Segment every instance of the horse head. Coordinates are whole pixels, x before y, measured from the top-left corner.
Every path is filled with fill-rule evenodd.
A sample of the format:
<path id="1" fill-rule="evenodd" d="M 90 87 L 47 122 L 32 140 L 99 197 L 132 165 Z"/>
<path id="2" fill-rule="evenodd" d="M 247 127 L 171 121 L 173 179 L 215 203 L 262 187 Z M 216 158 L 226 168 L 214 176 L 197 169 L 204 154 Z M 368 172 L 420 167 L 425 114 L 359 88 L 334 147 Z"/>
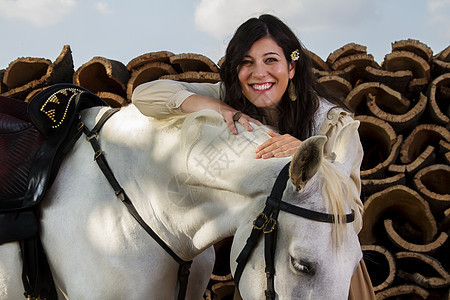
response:
<path id="1" fill-rule="evenodd" d="M 324 147 L 328 138 L 324 136 L 315 136 L 303 141 L 292 159 L 289 169 L 289 180 L 284 182 L 282 197 L 285 206 L 295 206 L 303 210 L 307 210 L 306 217 L 300 216 L 281 207 L 276 223 L 278 229 L 275 238 L 276 247 L 268 251 L 267 237 L 262 241 L 257 242 L 241 274 L 239 274 L 239 261 L 249 242 L 250 231 L 255 232 L 255 225 L 247 224 L 240 226 L 235 235 L 231 253 L 231 266 L 235 276 L 239 275 L 239 288 L 243 299 L 262 299 L 271 294 L 279 299 L 346 299 L 348 295 L 350 280 L 354 270 L 362 256 L 357 236 L 361 220 L 360 210 L 359 189 L 348 184 L 362 160 L 362 153 L 357 130 L 359 123 L 356 121 L 345 126 L 335 140 L 332 153 L 324 155 Z M 314 216 L 317 212 L 332 221 L 317 220 Z M 271 267 L 267 263 L 274 260 L 274 274 L 266 276 Z M 267 280 L 271 275 L 274 280 Z M 268 236 L 266 229 L 263 235 Z M 273 284 L 272 291 L 268 288 Z M 273 254 L 273 258 L 266 259 Z"/>

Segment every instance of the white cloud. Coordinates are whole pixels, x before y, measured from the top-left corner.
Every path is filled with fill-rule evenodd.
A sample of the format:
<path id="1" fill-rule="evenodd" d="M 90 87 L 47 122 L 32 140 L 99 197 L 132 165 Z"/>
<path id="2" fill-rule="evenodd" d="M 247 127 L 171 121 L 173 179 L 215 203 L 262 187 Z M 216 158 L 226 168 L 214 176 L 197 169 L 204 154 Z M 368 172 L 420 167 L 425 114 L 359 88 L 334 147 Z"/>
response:
<path id="1" fill-rule="evenodd" d="M 0 0 L 0 16 L 10 19 L 24 20 L 33 24 L 34 25 L 42 27 L 59 23 L 62 19 L 74 9 L 77 5 L 76 0 Z"/>
<path id="2" fill-rule="evenodd" d="M 195 15 L 195 25 L 201 30 L 206 32 L 212 36 L 219 39 L 232 35 L 235 29 L 244 21 L 250 17 L 254 17 L 264 13 L 274 14 L 287 23 L 292 28 L 304 32 L 316 31 L 333 27 L 356 26 L 366 19 L 374 16 L 376 11 L 372 8 L 376 1 L 372 0 L 323 0 L 319 1 L 315 0 L 281 0 L 277 1 L 269 0 L 202 0 L 196 8 Z"/>
<path id="3" fill-rule="evenodd" d="M 113 12 L 107 3 L 103 1 L 101 1 L 96 3 L 96 9 L 102 14 L 109 15 L 113 14 Z"/>
<path id="4" fill-rule="evenodd" d="M 434 29 L 435 32 L 440 36 L 445 39 L 450 40 L 450 0 L 428 0 L 427 5 L 429 16 L 428 20 L 430 24 Z"/>

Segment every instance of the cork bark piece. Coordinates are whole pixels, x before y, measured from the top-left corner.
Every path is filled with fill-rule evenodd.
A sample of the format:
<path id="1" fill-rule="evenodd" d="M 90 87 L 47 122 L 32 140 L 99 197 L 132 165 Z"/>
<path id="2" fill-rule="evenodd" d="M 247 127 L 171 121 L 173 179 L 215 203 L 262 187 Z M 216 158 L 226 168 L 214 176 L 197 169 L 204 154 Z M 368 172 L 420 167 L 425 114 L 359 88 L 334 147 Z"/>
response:
<path id="1" fill-rule="evenodd" d="M 235 285 L 233 281 L 230 281 L 226 282 L 222 282 L 214 284 L 211 288 L 214 295 L 213 294 L 213 299 L 218 299 L 216 300 L 225 299 L 232 299 L 235 289 Z"/>
<path id="2" fill-rule="evenodd" d="M 367 259 L 366 265 L 371 276 L 371 280 L 373 285 L 374 292 L 378 292 L 391 286 L 395 278 L 396 272 L 396 263 L 393 255 L 384 247 L 377 245 L 361 245 L 361 249 L 363 252 L 365 257 L 371 257 Z"/>
<path id="3" fill-rule="evenodd" d="M 421 170 L 415 175 L 413 180 L 414 184 L 421 195 L 430 203 L 431 207 L 438 211 L 442 211 L 446 209 L 450 208 L 450 187 L 449 183 L 450 173 L 450 166 L 442 164 L 436 164 L 427 167 Z"/>
<path id="4" fill-rule="evenodd" d="M 438 162 L 450 165 L 450 143 L 443 140 L 439 141 L 438 154 L 437 160 Z"/>
<path id="5" fill-rule="evenodd" d="M 6 71 L 3 79 L 3 83 L 7 86 L 8 90 L 16 88 L 26 84 L 34 80 L 37 80 L 43 77 L 46 73 L 48 68 L 51 64 L 51 62 L 49 59 L 39 58 L 27 57 L 25 58 L 19 58 L 10 63 Z"/>
<path id="6" fill-rule="evenodd" d="M 130 72 L 143 66 L 147 64 L 158 62 L 166 63 L 169 64 L 170 62 L 169 58 L 174 55 L 174 53 L 167 51 L 160 51 L 156 52 L 152 52 L 141 55 L 135 58 L 128 62 L 126 66 L 127 70 Z"/>
<path id="7" fill-rule="evenodd" d="M 214 244 L 215 255 L 217 259 L 216 259 L 212 273 L 210 279 L 214 282 L 224 282 L 233 280 L 231 272 L 229 260 L 227 258 L 229 257 L 233 240 L 233 237 L 228 237 Z"/>
<path id="8" fill-rule="evenodd" d="M 437 147 L 440 140 L 445 140 L 446 142 L 450 142 L 450 132 L 444 127 L 433 124 L 422 124 L 417 126 L 405 140 L 402 146 L 400 153 L 400 159 L 402 163 L 407 164 L 412 162 L 418 158 L 422 153 L 424 153 L 427 147 Z"/>
<path id="9" fill-rule="evenodd" d="M 401 114 L 389 113 L 392 111 L 389 106 L 387 108 L 385 103 L 378 104 L 377 97 L 371 94 L 369 94 L 367 98 L 367 106 L 370 113 L 376 117 L 389 123 L 395 129 L 397 133 L 403 132 L 406 130 L 410 130 L 419 124 L 419 120 L 425 110 L 427 106 L 428 98 L 424 95 L 420 93 L 420 98 L 418 102 L 409 110 L 405 114 Z"/>
<path id="10" fill-rule="evenodd" d="M 398 137 L 392 127 L 387 122 L 371 116 L 364 116 L 360 115 L 355 117 L 355 120 L 360 121 L 359 134 L 364 151 L 364 155 L 360 173 L 362 178 L 376 178 L 380 179 L 385 177 L 386 168 L 395 161 L 399 153 L 400 146 L 402 142 L 402 136 Z"/>
<path id="11" fill-rule="evenodd" d="M 448 47 L 439 53 L 432 59 L 431 63 L 432 73 L 434 77 L 435 78 L 443 74 L 448 73 L 450 72 L 450 46 L 448 46 Z"/>
<path id="12" fill-rule="evenodd" d="M 348 56 L 340 58 L 334 62 L 331 66 L 333 70 L 342 70 L 351 65 L 355 65 L 358 69 L 364 70 L 367 66 L 370 66 L 375 68 L 379 68 L 379 65 L 374 61 L 374 57 L 370 54 L 362 53 L 358 53 L 360 54 L 355 54 Z"/>
<path id="13" fill-rule="evenodd" d="M 368 82 L 378 82 L 384 84 L 392 89 L 404 94 L 408 91 L 409 85 L 413 78 L 413 74 L 411 70 L 402 70 L 394 72 L 388 71 L 381 69 L 375 68 L 371 66 L 367 66 L 365 69 L 365 76 Z"/>
<path id="14" fill-rule="evenodd" d="M 413 78 L 409 84 L 408 88 L 408 92 L 407 95 L 411 98 L 415 98 L 417 94 L 425 90 L 429 83 L 429 80 L 426 78 Z"/>
<path id="15" fill-rule="evenodd" d="M 130 78 L 127 84 L 127 99 L 131 99 L 132 94 L 135 88 L 139 85 L 143 83 L 152 81 L 160 78 L 165 75 L 172 74 L 177 74 L 176 70 L 168 63 L 160 62 L 153 62 L 143 65 L 139 68 L 133 70 Z"/>
<path id="16" fill-rule="evenodd" d="M 335 63 L 338 59 L 355 54 L 358 54 L 363 53 L 363 54 L 367 53 L 367 49 L 366 46 L 361 45 L 354 43 L 348 43 L 340 48 L 329 54 L 329 55 L 326 61 L 329 66 L 330 64 L 330 66 Z"/>
<path id="17" fill-rule="evenodd" d="M 433 253 L 439 249 L 448 239 L 448 235 L 444 232 L 440 232 L 440 233 L 436 240 L 426 244 L 418 244 L 406 241 L 400 234 L 395 231 L 392 220 L 388 219 L 384 219 L 384 225 L 386 232 L 389 237 L 390 241 L 398 247 L 407 251 L 410 251 L 424 253 Z"/>
<path id="18" fill-rule="evenodd" d="M 3 82 L 4 75 L 6 71 L 5 69 L 1 69 L 0 72 L 0 94 L 1 94 L 7 91 L 6 85 Z"/>
<path id="19" fill-rule="evenodd" d="M 405 114 L 408 110 L 411 102 L 407 99 L 400 93 L 383 84 L 376 82 L 366 82 L 368 83 L 363 83 L 355 87 L 347 96 L 345 100 L 346 105 L 350 107 L 355 111 L 357 111 L 363 114 L 368 110 L 366 104 L 368 95 L 371 94 L 377 97 L 378 104 L 384 107 L 385 111 L 392 113 L 401 114 Z"/>
<path id="20" fill-rule="evenodd" d="M 335 76 L 324 76 L 318 79 L 318 82 L 325 86 L 330 93 L 334 96 L 344 101 L 349 92 L 352 90 L 352 85 L 346 80 L 339 76 L 333 75 Z"/>
<path id="21" fill-rule="evenodd" d="M 412 39 L 409 39 L 405 40 L 397 41 L 391 44 L 392 48 L 392 51 L 408 51 L 413 53 L 421 57 L 426 61 L 429 62 L 433 56 L 433 52 L 432 49 L 425 44 L 417 40 Z"/>
<path id="22" fill-rule="evenodd" d="M 430 70 L 430 66 L 426 60 L 419 56 L 411 52 L 407 51 L 395 51 L 385 56 L 383 64 L 383 69 L 389 71 L 394 72 L 402 70 L 412 70 L 414 78 L 425 78 L 429 80 L 431 75 Z"/>
<path id="23" fill-rule="evenodd" d="M 356 70 L 356 66 L 355 65 L 351 65 L 342 70 L 322 71 L 313 68 L 313 73 L 319 78 L 327 76 L 338 76 L 349 82 L 352 86 L 358 79 L 354 74 Z"/>
<path id="24" fill-rule="evenodd" d="M 109 92 L 98 92 L 95 94 L 101 98 L 110 106 L 114 108 L 120 108 L 124 106 L 128 105 L 129 102 L 126 99 L 119 95 Z"/>
<path id="25" fill-rule="evenodd" d="M 431 64 L 430 62 L 431 70 L 433 78 L 437 77 L 443 74 L 448 73 L 450 72 L 450 62 L 443 61 L 438 59 L 432 59 Z"/>
<path id="26" fill-rule="evenodd" d="M 435 163 L 436 159 L 436 152 L 434 146 L 429 145 L 425 149 L 417 158 L 411 162 L 403 165 L 397 165 L 393 164 L 388 167 L 388 171 L 393 172 L 404 172 L 408 175 L 414 175 L 419 170 Z"/>
<path id="27" fill-rule="evenodd" d="M 371 195 L 375 193 L 379 192 L 391 186 L 398 185 L 405 185 L 406 183 L 406 178 L 405 173 L 399 173 L 397 174 L 389 177 L 385 177 L 380 179 L 371 179 L 373 178 L 366 179 L 362 179 L 361 182 L 363 190 L 365 195 Z"/>
<path id="28" fill-rule="evenodd" d="M 445 216 L 440 220 L 439 225 L 439 229 L 440 231 L 444 231 L 450 229 L 450 208 L 448 209 L 446 209 L 443 214 Z"/>
<path id="29" fill-rule="evenodd" d="M 95 57 L 81 66 L 74 74 L 73 83 L 89 90 L 94 93 L 101 92 L 109 92 L 117 94 L 124 97 L 126 96 L 125 92 L 127 83 L 129 79 L 129 73 L 125 65 L 120 62 L 102 57 Z"/>
<path id="30" fill-rule="evenodd" d="M 11 63 L 6 70 L 3 79 L 4 83 L 8 90 L 2 94 L 4 96 L 24 100 L 29 93 L 33 90 L 39 88 L 62 82 L 72 82 L 72 78 L 74 71 L 73 61 L 69 45 L 65 45 L 59 55 L 52 64 L 50 60 L 39 58 L 19 58 Z"/>
<path id="31" fill-rule="evenodd" d="M 217 64 L 220 68 L 224 62 L 226 57 L 224 56 L 222 56 L 217 63 Z"/>
<path id="32" fill-rule="evenodd" d="M 376 294 L 376 299 L 378 300 L 391 299 L 418 299 L 418 297 L 423 298 L 421 299 L 426 299 L 428 298 L 430 294 L 424 289 L 416 285 L 400 285 L 398 286 L 392 287 Z M 399 298 L 402 296 L 407 296 L 405 295 L 409 296 L 406 298 Z"/>
<path id="33" fill-rule="evenodd" d="M 420 253 L 410 252 L 397 252 L 394 256 L 399 263 L 404 266 L 407 271 L 403 270 L 398 270 L 398 277 L 403 279 L 408 280 L 422 287 L 427 288 L 440 288 L 445 287 L 450 285 L 450 277 L 449 273 L 445 270 L 439 261 L 431 256 Z M 434 271 L 434 275 L 438 276 L 426 276 L 418 272 L 411 273 L 410 269 L 414 269 L 414 271 L 421 269 L 420 265 L 425 265 L 425 269 L 429 269 Z"/>
<path id="34" fill-rule="evenodd" d="M 331 71 L 330 67 L 324 60 L 314 53 L 312 52 L 307 50 L 307 53 L 308 55 L 311 59 L 313 63 L 313 68 L 314 68 L 321 71 Z"/>
<path id="35" fill-rule="evenodd" d="M 160 78 L 163 79 L 168 79 L 187 82 L 210 83 L 216 83 L 220 81 L 220 73 L 206 72 L 201 71 L 197 72 L 191 71 L 190 72 L 186 72 L 178 74 L 169 75 L 165 75 Z"/>
<path id="36" fill-rule="evenodd" d="M 171 64 L 180 65 L 182 72 L 199 71 L 209 72 L 213 72 L 218 73 L 219 69 L 217 65 L 207 57 L 200 54 L 186 53 L 181 53 L 183 54 L 178 54 L 170 57 L 169 59 Z"/>
<path id="37" fill-rule="evenodd" d="M 450 46 L 447 47 L 436 55 L 436 58 L 443 61 L 448 62 L 450 62 Z"/>
<path id="38" fill-rule="evenodd" d="M 437 226 L 436 221 L 430 209 L 429 205 L 417 192 L 406 186 L 400 185 L 396 185 L 369 196 L 364 205 L 363 223 L 364 225 L 359 235 L 361 244 L 375 244 L 379 242 L 379 233 L 375 232 L 376 223 L 384 220 L 383 215 L 387 213 L 391 213 L 395 215 L 401 216 L 419 228 L 422 243 L 430 243 L 437 234 Z"/>
<path id="39" fill-rule="evenodd" d="M 444 126 L 450 124 L 450 96 L 447 89 L 450 89 L 450 73 L 446 73 L 433 80 L 428 91 L 429 101 L 427 108 L 428 115 L 438 124 Z"/>
<path id="40" fill-rule="evenodd" d="M 36 95 L 40 92 L 46 88 L 47 87 L 40 87 L 42 88 L 38 88 L 33 90 L 28 94 L 24 100 L 25 102 L 29 103 L 34 97 Z"/>
<path id="41" fill-rule="evenodd" d="M 212 291 L 211 290 L 207 288 L 204 293 L 203 298 L 202 296 L 202 300 L 214 300 L 212 293 Z"/>

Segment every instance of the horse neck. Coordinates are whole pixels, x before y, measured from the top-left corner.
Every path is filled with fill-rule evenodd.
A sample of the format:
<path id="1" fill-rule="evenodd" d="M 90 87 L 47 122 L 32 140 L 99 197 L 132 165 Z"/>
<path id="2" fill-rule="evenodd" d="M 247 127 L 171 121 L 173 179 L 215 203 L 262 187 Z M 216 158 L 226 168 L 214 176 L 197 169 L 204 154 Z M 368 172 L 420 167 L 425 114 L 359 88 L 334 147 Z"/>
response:
<path id="1" fill-rule="evenodd" d="M 144 219 L 179 256 L 185 259 L 190 259 L 216 242 L 234 234 L 241 224 L 250 222 L 260 211 L 278 173 L 287 161 L 283 159 L 263 160 L 254 160 L 254 149 L 267 134 L 242 132 L 239 136 L 230 135 L 227 129 L 222 127 L 208 126 L 201 129 L 202 138 L 190 141 L 186 147 L 179 142 L 183 140 L 181 131 L 172 127 L 163 127 L 160 123 L 143 116 L 131 105 L 115 115 L 105 126 L 100 139 L 104 145 L 108 160 L 118 180 Z M 193 132 L 182 132 L 189 137 L 196 136 Z"/>

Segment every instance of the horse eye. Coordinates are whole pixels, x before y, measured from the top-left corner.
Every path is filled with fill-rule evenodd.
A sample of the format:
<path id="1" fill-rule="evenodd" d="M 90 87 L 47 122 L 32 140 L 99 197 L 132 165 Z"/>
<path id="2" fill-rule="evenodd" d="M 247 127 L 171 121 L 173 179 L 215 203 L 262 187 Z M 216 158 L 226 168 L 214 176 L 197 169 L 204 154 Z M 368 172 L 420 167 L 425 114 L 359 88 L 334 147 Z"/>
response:
<path id="1" fill-rule="evenodd" d="M 302 273 L 308 275 L 314 275 L 314 269 L 312 265 L 310 263 L 295 259 L 296 258 L 291 257 L 291 263 L 293 267 L 297 272 Z"/>

